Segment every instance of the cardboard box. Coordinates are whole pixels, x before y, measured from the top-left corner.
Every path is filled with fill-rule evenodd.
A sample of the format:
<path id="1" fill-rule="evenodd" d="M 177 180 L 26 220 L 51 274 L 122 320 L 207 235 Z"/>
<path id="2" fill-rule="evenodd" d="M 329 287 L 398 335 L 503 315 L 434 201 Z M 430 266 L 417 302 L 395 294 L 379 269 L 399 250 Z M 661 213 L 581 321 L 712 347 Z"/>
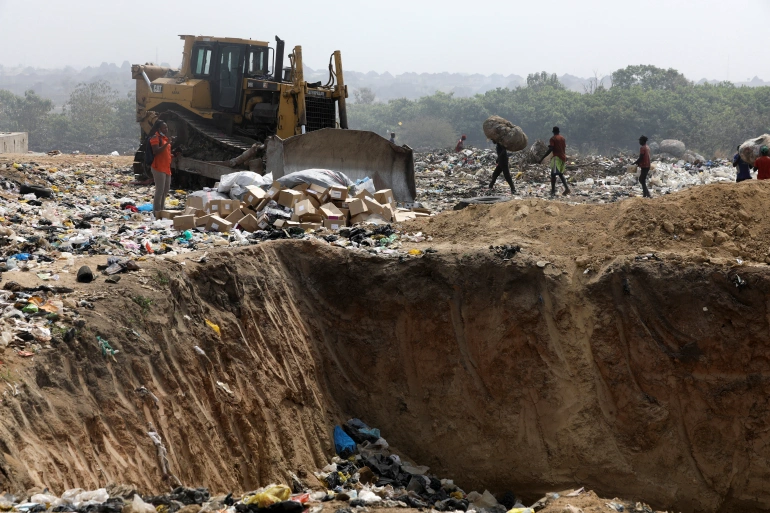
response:
<path id="1" fill-rule="evenodd" d="M 338 207 L 331 203 L 326 203 L 320 207 L 319 211 L 322 216 L 326 219 L 343 219 L 343 213 Z"/>
<path id="2" fill-rule="evenodd" d="M 315 184 L 311 184 L 309 188 L 308 187 L 308 191 L 314 191 L 317 193 L 322 193 L 320 194 L 326 193 L 330 190 L 328 189 L 330 188 Z"/>
<path id="3" fill-rule="evenodd" d="M 294 205 L 294 212 L 302 221 L 306 215 L 312 215 L 316 214 L 316 210 L 309 199 L 305 199 L 298 202 Z"/>
<path id="4" fill-rule="evenodd" d="M 188 196 L 186 200 L 185 206 L 194 208 L 200 210 L 204 210 L 204 202 L 203 197 L 197 196 Z"/>
<path id="5" fill-rule="evenodd" d="M 364 197 L 363 201 L 367 207 L 368 212 L 372 214 L 376 214 L 383 215 L 385 212 L 385 206 L 373 199 L 368 197 Z"/>
<path id="6" fill-rule="evenodd" d="M 263 210 L 272 199 L 266 197 L 257 205 L 253 207 L 252 207 L 254 211 L 259 212 Z"/>
<path id="7" fill-rule="evenodd" d="M 319 223 L 313 223 L 303 222 L 299 224 L 299 227 L 304 230 L 316 230 L 321 228 L 323 224 Z"/>
<path id="8" fill-rule="evenodd" d="M 187 206 L 181 215 L 195 215 L 198 210 L 197 208 L 191 206 Z"/>
<path id="9" fill-rule="evenodd" d="M 319 214 L 308 214 L 303 216 L 302 215 L 301 221 L 304 223 L 315 223 L 322 224 L 324 220 L 324 218 Z"/>
<path id="10" fill-rule="evenodd" d="M 234 211 L 240 208 L 240 202 L 236 200 L 212 200 L 207 204 L 206 211 L 207 213 L 219 216 L 224 218 L 230 215 Z"/>
<path id="11" fill-rule="evenodd" d="M 173 222 L 173 226 L 175 230 L 182 231 L 190 229 L 194 229 L 196 226 L 196 220 L 195 216 L 191 215 L 179 215 L 174 218 Z"/>
<path id="12" fill-rule="evenodd" d="M 243 202 L 250 206 L 256 206 L 260 204 L 266 195 L 265 191 L 261 188 L 257 186 L 246 186 L 246 191 L 243 196 Z"/>
<path id="13" fill-rule="evenodd" d="M 243 210 L 239 208 L 226 217 L 225 220 L 233 224 L 233 226 L 237 224 L 240 220 L 247 216 L 247 215 Z"/>
<path id="14" fill-rule="evenodd" d="M 286 207 L 293 208 L 297 202 L 302 201 L 304 194 L 301 192 L 289 189 L 285 189 L 280 191 L 277 202 L 281 205 Z"/>
<path id="15" fill-rule="evenodd" d="M 270 188 L 266 192 L 265 197 L 269 199 L 276 199 L 279 195 L 280 191 L 284 189 L 283 188 L 278 181 L 274 181 Z"/>
<path id="16" fill-rule="evenodd" d="M 251 215 L 247 215 L 241 219 L 238 223 L 239 227 L 243 230 L 249 232 L 254 232 L 259 230 L 259 224 L 256 218 Z"/>
<path id="17" fill-rule="evenodd" d="M 321 205 L 319 199 L 310 195 L 306 195 L 306 199 L 312 204 L 314 208 L 318 209 Z"/>
<path id="18" fill-rule="evenodd" d="M 397 222 L 402 222 L 417 218 L 417 215 L 415 212 L 409 212 L 397 211 L 394 216 L 394 220 Z"/>
<path id="19" fill-rule="evenodd" d="M 229 232 L 232 227 L 232 223 L 230 223 L 224 219 L 216 215 L 210 215 L 208 220 L 206 224 L 206 231 Z"/>
<path id="20" fill-rule="evenodd" d="M 345 208 L 339 208 L 343 215 L 343 219 L 347 220 L 350 218 L 350 214 L 349 209 Z"/>
<path id="21" fill-rule="evenodd" d="M 167 219 L 172 220 L 183 212 L 179 211 L 173 211 L 163 210 L 159 212 L 159 219 Z"/>
<path id="22" fill-rule="evenodd" d="M 342 228 L 347 226 L 346 220 L 342 219 L 327 219 L 323 221 L 323 227 L 336 231 Z"/>
<path id="23" fill-rule="evenodd" d="M 391 189 L 384 189 L 379 191 L 375 192 L 374 197 L 379 203 L 384 205 L 389 204 L 395 205 L 396 203 Z"/>
<path id="24" fill-rule="evenodd" d="M 274 227 L 277 228 L 287 229 L 293 226 L 299 226 L 300 223 L 292 221 L 288 221 L 283 219 L 279 219 L 274 222 Z"/>
<path id="25" fill-rule="evenodd" d="M 358 198 L 348 200 L 349 209 L 351 217 L 359 214 L 368 212 L 368 208 L 363 200 Z"/>
<path id="26" fill-rule="evenodd" d="M 362 213 L 351 217 L 350 221 L 350 225 L 353 226 L 353 225 L 361 223 L 365 221 L 369 218 L 370 214 L 368 212 L 366 213 Z"/>
<path id="27" fill-rule="evenodd" d="M 269 216 L 264 215 L 257 217 L 257 223 L 258 227 L 260 230 L 264 230 L 268 229 L 270 225 L 270 221 L 268 217 Z"/>
<path id="28" fill-rule="evenodd" d="M 306 183 L 302 183 L 292 188 L 292 190 L 299 191 L 304 193 L 310 186 L 310 184 Z"/>
<path id="29" fill-rule="evenodd" d="M 357 193 L 355 197 L 359 199 L 363 199 L 367 197 L 373 199 L 374 199 L 374 197 L 368 190 L 364 189 L 363 189 Z"/>
<path id="30" fill-rule="evenodd" d="M 195 220 L 195 226 L 198 227 L 204 227 L 207 225 L 208 221 L 211 216 L 209 215 L 203 215 L 205 216 L 196 217 Z"/>
<path id="31" fill-rule="evenodd" d="M 329 190 L 329 197 L 332 201 L 336 200 L 338 201 L 342 201 L 346 200 L 348 191 L 345 187 L 331 187 Z"/>

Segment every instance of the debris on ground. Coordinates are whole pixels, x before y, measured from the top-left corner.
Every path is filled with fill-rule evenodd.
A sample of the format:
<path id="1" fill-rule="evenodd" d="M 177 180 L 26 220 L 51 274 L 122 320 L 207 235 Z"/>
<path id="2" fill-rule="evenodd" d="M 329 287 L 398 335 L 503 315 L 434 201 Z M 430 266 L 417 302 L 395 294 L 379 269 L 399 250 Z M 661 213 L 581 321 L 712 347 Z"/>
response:
<path id="1" fill-rule="evenodd" d="M 517 191 L 516 196 L 511 196 L 507 184 L 499 184 L 492 189 L 488 187 L 496 162 L 495 149 L 468 148 L 458 153 L 446 150 L 415 154 L 415 172 L 418 197 L 423 206 L 435 212 L 454 209 L 462 199 L 499 195 L 520 199 L 533 197 L 550 198 L 549 168 L 547 159 L 541 165 L 536 162 L 547 152 L 547 144 L 537 140 L 528 150 L 509 154 L 511 171 Z M 584 155 L 567 158 L 565 176 L 570 184 L 571 194 L 555 201 L 573 203 L 607 203 L 643 195 L 638 180 L 641 171 L 631 164 L 639 156 L 621 153 L 614 156 Z M 706 160 L 695 154 L 684 154 L 686 158 L 676 158 L 664 153 L 655 156 L 648 178 L 648 186 L 654 195 L 663 195 L 698 185 L 735 181 L 736 172 L 729 160 Z"/>
<path id="2" fill-rule="evenodd" d="M 156 495 L 142 495 L 133 486 L 112 484 L 95 490 L 69 489 L 58 495 L 44 490 L 17 496 L 9 494 L 0 497 L 0 507 L 5 511 L 28 513 L 92 513 L 96 511 L 104 513 L 189 513 L 209 511 L 228 513 L 313 513 L 351 511 L 366 511 L 370 509 L 414 509 L 444 512 L 513 513 L 600 511 L 606 510 L 654 513 L 647 504 L 615 498 L 606 500 L 582 488 L 549 493 L 534 502 L 517 496 L 511 490 L 496 495 L 487 490 L 466 492 L 451 479 L 442 479 L 430 472 L 430 468 L 412 462 L 393 451 L 378 429 L 371 428 L 359 419 L 351 419 L 334 429 L 334 441 L 338 455 L 325 467 L 314 473 L 315 479 L 305 475 L 304 479 L 292 473 L 288 484 L 274 483 L 236 496 L 232 493 L 212 496 L 207 488 L 178 486 L 167 493 Z"/>

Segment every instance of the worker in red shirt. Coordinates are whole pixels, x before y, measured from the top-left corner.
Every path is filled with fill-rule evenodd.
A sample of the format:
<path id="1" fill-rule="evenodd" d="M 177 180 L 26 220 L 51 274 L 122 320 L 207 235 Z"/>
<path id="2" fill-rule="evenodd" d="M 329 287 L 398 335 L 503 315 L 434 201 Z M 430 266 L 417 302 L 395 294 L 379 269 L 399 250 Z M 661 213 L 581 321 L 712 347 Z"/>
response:
<path id="1" fill-rule="evenodd" d="M 770 153 L 770 149 L 766 146 L 762 146 L 760 150 L 761 156 L 755 160 L 754 164 L 754 168 L 758 170 L 757 180 L 761 180 L 770 179 L 770 156 L 767 155 Z"/>
<path id="2" fill-rule="evenodd" d="M 551 160 L 551 196 L 556 195 L 556 178 L 559 177 L 564 186 L 563 195 L 568 195 L 570 191 L 563 173 L 566 165 L 566 141 L 564 137 L 560 135 L 560 127 L 553 127 L 552 131 L 553 136 L 549 141 L 549 145 L 547 153 L 541 158 L 540 163 L 550 154 L 553 153 Z"/>
<path id="3" fill-rule="evenodd" d="M 643 190 L 643 197 L 652 198 L 646 184 L 646 180 L 651 167 L 650 154 L 651 156 L 650 149 L 647 145 L 648 138 L 645 136 L 641 136 L 639 140 L 640 147 L 640 157 L 633 163 L 641 168 L 641 172 L 639 180 Z"/>
<path id="4" fill-rule="evenodd" d="M 464 142 L 466 139 L 466 135 L 462 135 L 460 139 L 457 143 L 455 148 L 455 152 L 461 152 L 464 148 Z"/>
<path id="5" fill-rule="evenodd" d="M 154 157 L 151 167 L 151 169 L 156 189 L 155 190 L 153 205 L 153 211 L 156 219 L 159 219 L 160 212 L 165 209 L 165 200 L 170 188 L 171 176 L 172 147 L 171 146 L 173 141 L 168 136 L 168 125 L 162 121 L 158 121 L 157 132 L 153 126 L 154 135 L 150 138 L 150 142 Z"/>

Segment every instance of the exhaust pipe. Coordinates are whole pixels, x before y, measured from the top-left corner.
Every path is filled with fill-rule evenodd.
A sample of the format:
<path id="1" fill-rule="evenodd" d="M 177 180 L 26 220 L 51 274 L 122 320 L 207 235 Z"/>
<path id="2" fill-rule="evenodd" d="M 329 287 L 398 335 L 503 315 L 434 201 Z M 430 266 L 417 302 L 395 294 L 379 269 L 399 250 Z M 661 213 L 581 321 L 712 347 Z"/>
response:
<path id="1" fill-rule="evenodd" d="M 276 44 L 276 58 L 274 71 L 273 80 L 277 82 L 283 82 L 283 71 L 284 51 L 285 41 L 281 39 L 277 36 L 275 36 Z"/>

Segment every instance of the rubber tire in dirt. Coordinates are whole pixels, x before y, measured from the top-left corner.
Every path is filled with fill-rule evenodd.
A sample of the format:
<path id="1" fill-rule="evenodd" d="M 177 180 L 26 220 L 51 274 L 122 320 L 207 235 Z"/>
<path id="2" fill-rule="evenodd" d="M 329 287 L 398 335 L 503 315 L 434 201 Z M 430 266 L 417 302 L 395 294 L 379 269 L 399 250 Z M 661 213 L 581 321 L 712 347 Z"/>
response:
<path id="1" fill-rule="evenodd" d="M 456 205 L 454 206 L 453 210 L 461 210 L 465 208 L 470 205 L 489 205 L 509 201 L 514 198 L 511 196 L 483 196 L 481 197 L 467 198 L 462 200 Z"/>

